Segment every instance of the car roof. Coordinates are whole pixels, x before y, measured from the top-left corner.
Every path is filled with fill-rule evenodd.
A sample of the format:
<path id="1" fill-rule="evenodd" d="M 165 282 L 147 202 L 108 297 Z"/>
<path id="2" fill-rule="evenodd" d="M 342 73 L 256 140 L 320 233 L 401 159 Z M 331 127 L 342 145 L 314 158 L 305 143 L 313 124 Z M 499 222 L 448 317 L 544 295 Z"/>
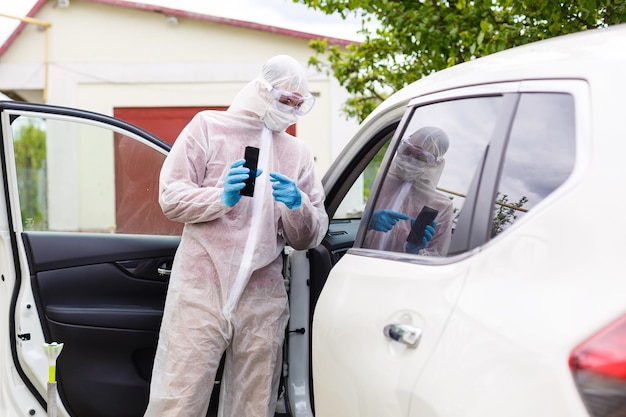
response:
<path id="1" fill-rule="evenodd" d="M 616 70 L 621 67 L 618 72 L 624 74 L 623 69 L 626 65 L 626 23 L 608 27 L 584 31 L 555 37 L 512 48 L 441 70 L 412 83 L 390 96 L 369 115 L 366 120 L 421 95 L 474 85 L 537 79 L 584 79 L 591 83 L 596 79 L 606 77 L 607 70 Z"/>

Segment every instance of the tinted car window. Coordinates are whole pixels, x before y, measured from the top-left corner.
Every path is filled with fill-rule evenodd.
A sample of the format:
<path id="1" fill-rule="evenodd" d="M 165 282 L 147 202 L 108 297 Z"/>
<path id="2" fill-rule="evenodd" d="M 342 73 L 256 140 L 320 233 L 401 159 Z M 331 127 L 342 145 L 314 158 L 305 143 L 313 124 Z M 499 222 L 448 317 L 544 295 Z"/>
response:
<path id="1" fill-rule="evenodd" d="M 364 247 L 401 252 L 407 252 L 406 242 L 416 218 L 422 209 L 427 206 L 437 210 L 435 234 L 428 248 L 420 249 L 414 252 L 424 255 L 446 255 L 458 215 L 463 208 L 464 201 L 474 177 L 481 169 L 484 156 L 498 119 L 502 97 L 495 96 L 454 100 L 421 106 L 415 110 L 402 135 L 379 192 L 364 241 Z M 415 139 L 417 132 L 422 132 L 421 139 Z M 413 149 L 407 151 L 406 144 Z"/>
<path id="2" fill-rule="evenodd" d="M 572 171 L 575 160 L 575 118 L 573 97 L 566 94 L 545 94 L 534 93 L 521 95 L 515 118 L 512 127 L 503 165 L 497 194 L 492 226 L 492 235 L 497 235 L 521 218 L 567 179 Z"/>
<path id="3" fill-rule="evenodd" d="M 165 155 L 145 142 L 105 128 L 72 121 L 21 116 L 12 123 L 14 143 L 16 172 L 23 230 L 29 231 L 50 231 L 73 232 L 176 235 L 181 233 L 182 225 L 170 221 L 162 214 L 158 202 L 158 177 Z"/>

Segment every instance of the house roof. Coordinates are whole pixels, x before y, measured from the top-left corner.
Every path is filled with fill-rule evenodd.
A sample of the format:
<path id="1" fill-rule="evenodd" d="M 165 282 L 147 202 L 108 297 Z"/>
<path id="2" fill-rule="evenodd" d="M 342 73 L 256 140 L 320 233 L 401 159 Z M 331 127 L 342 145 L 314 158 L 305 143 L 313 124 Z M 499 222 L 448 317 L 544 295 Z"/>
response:
<path id="1" fill-rule="evenodd" d="M 283 35 L 298 38 L 313 40 L 326 39 L 330 44 L 339 45 L 347 45 L 355 43 L 355 41 L 330 37 L 268 25 L 252 22 L 222 17 L 175 9 L 132 1 L 118 0 L 84 0 L 90 2 L 147 11 L 152 12 L 161 13 L 165 15 L 178 17 L 238 27 Z M 4 44 L 0 45 L 0 57 L 4 54 L 26 26 L 26 22 L 21 22 L 14 31 L 9 35 Z M 26 16 L 34 18 L 39 11 L 45 4 L 49 0 L 38 0 Z"/>

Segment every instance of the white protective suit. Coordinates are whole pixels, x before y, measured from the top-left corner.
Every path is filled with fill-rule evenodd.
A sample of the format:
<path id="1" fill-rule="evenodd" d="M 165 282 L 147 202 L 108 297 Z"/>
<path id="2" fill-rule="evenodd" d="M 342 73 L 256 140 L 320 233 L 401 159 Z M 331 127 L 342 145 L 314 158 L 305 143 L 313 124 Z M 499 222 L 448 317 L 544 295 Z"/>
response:
<path id="1" fill-rule="evenodd" d="M 296 121 L 290 114 L 288 120 L 276 113 L 276 104 L 267 88 L 268 84 L 303 95 L 309 92 L 303 68 L 289 56 L 276 56 L 264 65 L 260 76 L 243 88 L 227 111 L 202 111 L 195 116 L 180 134 L 162 168 L 160 180 L 160 205 L 168 218 L 185 223 L 180 245 L 174 260 L 153 371 L 146 417 L 205 417 L 222 353 L 226 358 L 221 388 L 219 416 L 241 417 L 274 416 L 282 364 L 282 348 L 288 315 L 288 301 L 282 275 L 282 252 L 286 243 L 297 249 L 307 249 L 319 245 L 328 227 L 322 184 L 315 170 L 312 153 L 303 142 L 284 132 L 287 125 Z M 222 201 L 224 178 L 233 162 L 243 158 L 245 145 L 260 147 L 258 168 L 264 172 L 257 177 L 254 197 L 243 196 L 232 208 Z M 291 210 L 284 204 L 273 200 L 269 172 L 277 172 L 294 180 L 301 193 L 301 205 Z M 263 122 L 270 117 L 281 131 L 270 131 Z"/>
<path id="2" fill-rule="evenodd" d="M 364 243 L 364 247 L 369 248 L 400 252 L 405 252 L 405 244 L 411 228 L 411 220 L 415 219 L 425 205 L 440 211 L 435 220 L 437 225 L 434 236 L 426 248 L 419 251 L 419 255 L 445 256 L 449 249 L 453 219 L 453 204 L 449 197 L 436 190 L 436 186 L 446 163 L 443 157 L 449 146 L 448 136 L 439 128 L 426 126 L 418 130 L 403 140 L 414 146 L 433 154 L 437 159 L 432 163 L 422 166 L 416 165 L 414 160 L 401 154 L 402 144 L 400 144 L 384 182 L 376 204 L 375 210 L 388 209 L 405 214 L 411 218 L 407 220 L 399 220 L 389 232 L 368 230 Z"/>

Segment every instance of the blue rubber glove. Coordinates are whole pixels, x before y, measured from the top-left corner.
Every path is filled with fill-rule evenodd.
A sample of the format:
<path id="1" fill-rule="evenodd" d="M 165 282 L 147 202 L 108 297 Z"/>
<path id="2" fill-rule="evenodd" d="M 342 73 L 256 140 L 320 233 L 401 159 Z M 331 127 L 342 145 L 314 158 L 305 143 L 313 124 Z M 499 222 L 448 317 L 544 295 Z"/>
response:
<path id="1" fill-rule="evenodd" d="M 301 204 L 301 192 L 296 185 L 293 180 L 281 174 L 274 172 L 270 172 L 270 180 L 272 181 L 273 195 L 275 200 L 283 203 L 291 210 L 298 208 Z"/>
<path id="2" fill-rule="evenodd" d="M 243 167 L 245 160 L 241 159 L 233 163 L 230 168 L 224 179 L 224 190 L 221 196 L 222 201 L 228 206 L 232 207 L 238 203 L 241 198 L 239 191 L 245 187 L 244 181 L 248 179 L 250 174 L 249 168 Z M 262 170 L 257 169 L 256 174 L 257 178 L 262 172 Z"/>
<path id="3" fill-rule="evenodd" d="M 407 253 L 417 254 L 421 250 L 427 248 L 430 242 L 434 236 L 437 225 L 435 220 L 431 224 L 426 226 L 423 235 L 421 244 L 417 245 L 412 243 L 406 242 L 405 249 Z M 412 218 L 412 222 L 416 221 Z"/>
<path id="4" fill-rule="evenodd" d="M 398 212 L 389 209 L 375 210 L 369 225 L 369 229 L 383 232 L 387 232 L 392 229 L 397 222 L 401 220 L 408 220 L 410 217 L 402 213 Z"/>

